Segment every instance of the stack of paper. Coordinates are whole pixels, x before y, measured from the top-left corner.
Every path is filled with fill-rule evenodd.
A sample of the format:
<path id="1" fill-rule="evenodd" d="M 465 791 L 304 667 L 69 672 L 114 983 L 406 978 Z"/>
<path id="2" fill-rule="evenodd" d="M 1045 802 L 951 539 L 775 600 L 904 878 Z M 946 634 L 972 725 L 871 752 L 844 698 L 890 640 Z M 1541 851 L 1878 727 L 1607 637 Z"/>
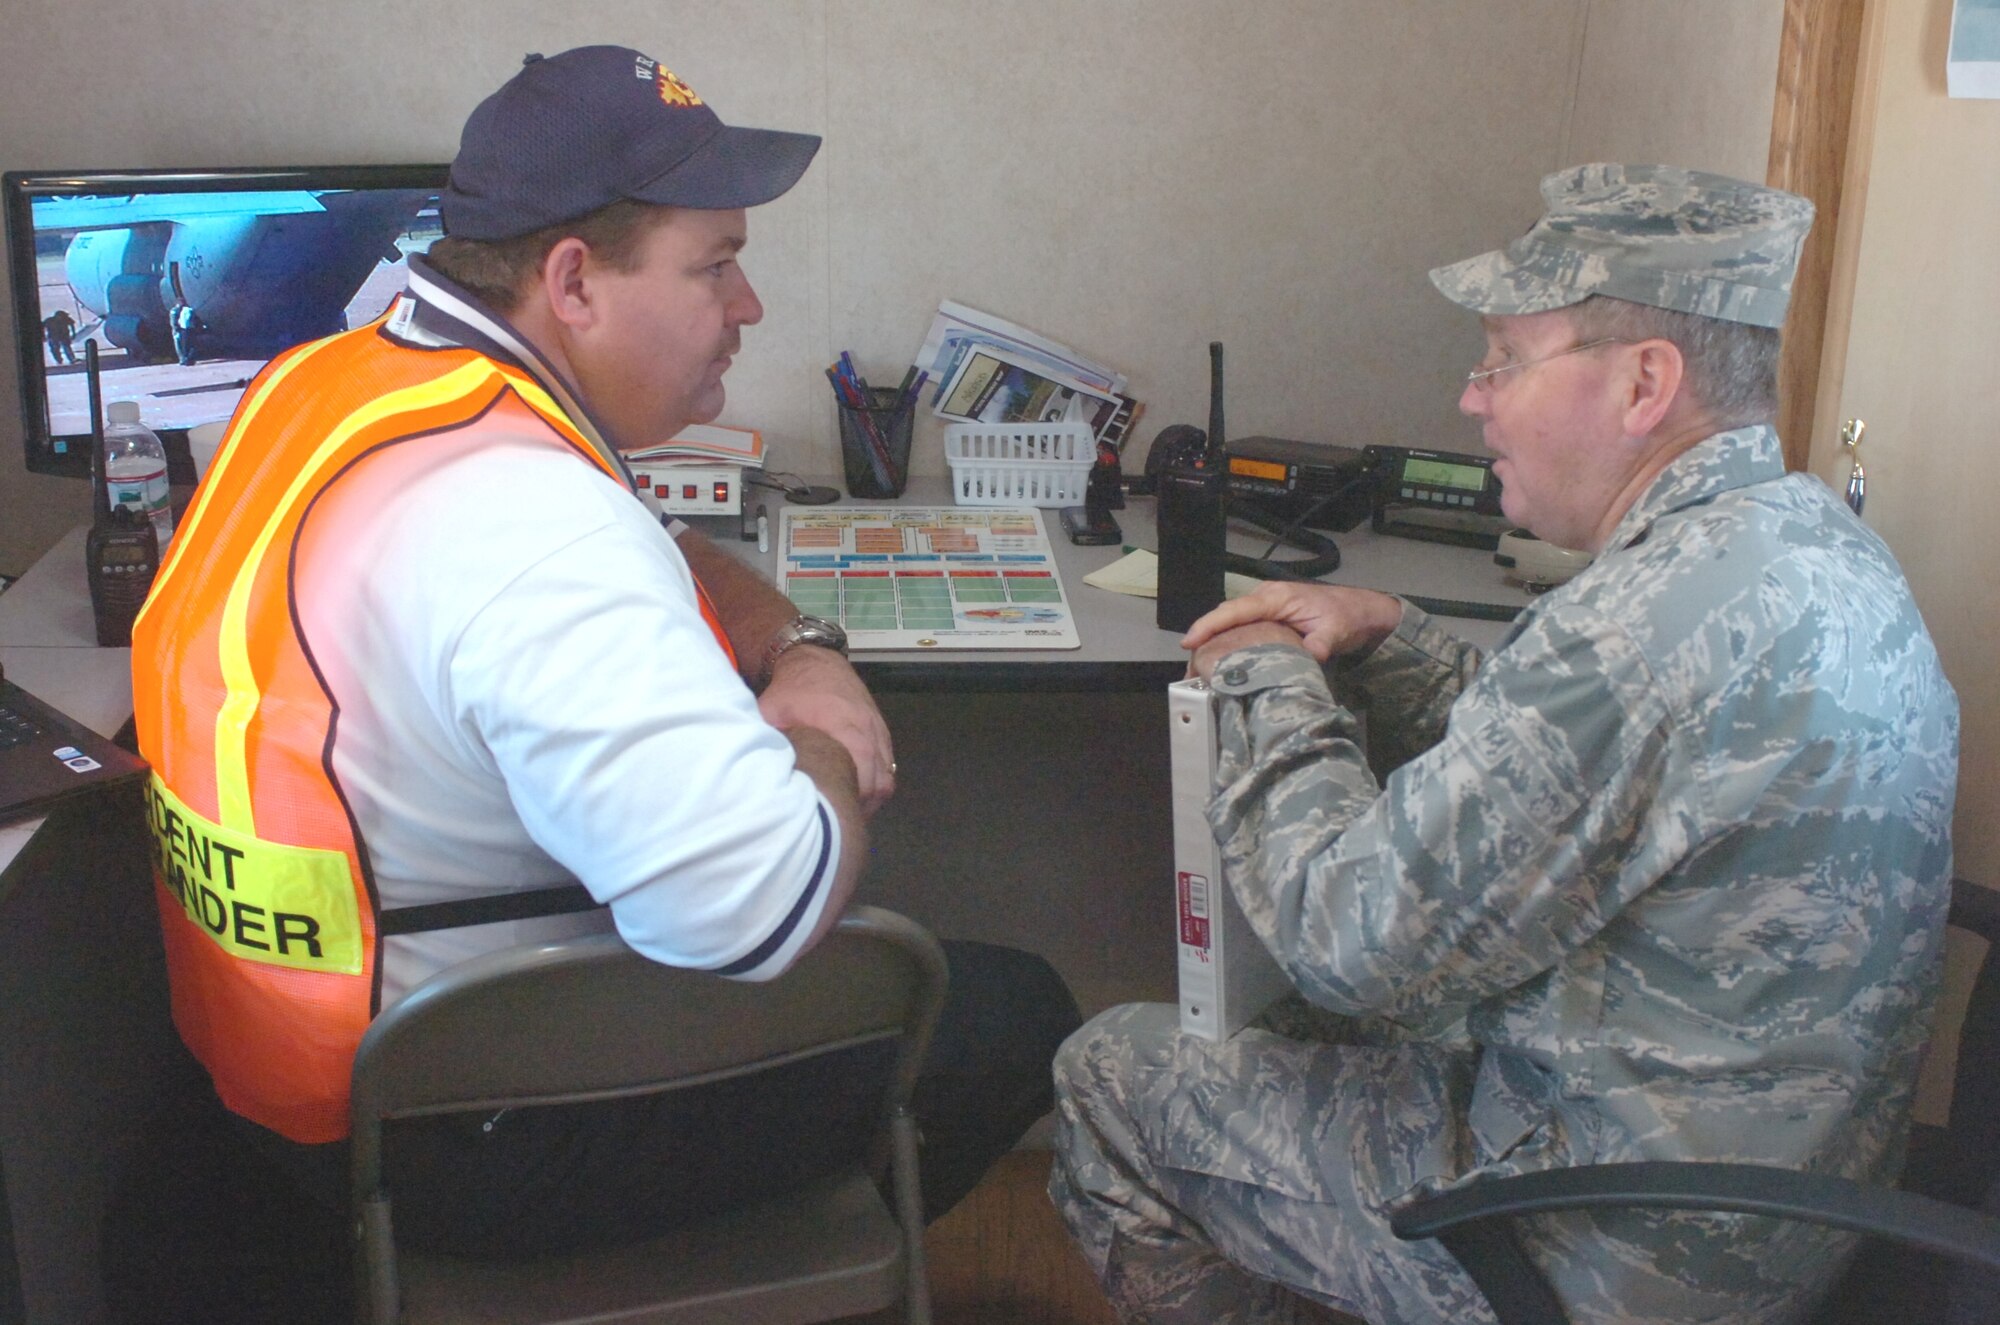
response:
<path id="1" fill-rule="evenodd" d="M 693 424 L 666 442 L 625 453 L 628 462 L 646 462 L 656 466 L 691 465 L 738 465 L 759 468 L 763 467 L 764 443 L 759 431 L 712 424 Z"/>
<path id="2" fill-rule="evenodd" d="M 1125 393 L 1125 377 L 1023 327 L 953 302 L 943 301 L 914 362 L 936 385 L 931 405 L 937 417 L 960 422 L 1086 422 L 1096 440 L 1121 449 L 1144 407 Z"/>

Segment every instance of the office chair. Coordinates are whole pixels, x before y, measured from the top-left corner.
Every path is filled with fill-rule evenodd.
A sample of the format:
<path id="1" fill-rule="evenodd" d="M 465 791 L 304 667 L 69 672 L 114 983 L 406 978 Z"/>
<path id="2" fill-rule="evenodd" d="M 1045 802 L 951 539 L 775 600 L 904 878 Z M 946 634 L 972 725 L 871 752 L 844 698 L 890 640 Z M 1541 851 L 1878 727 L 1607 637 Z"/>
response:
<path id="1" fill-rule="evenodd" d="M 1580 1210 L 1661 1208 L 1801 1219 L 1870 1236 L 1814 1317 L 1815 1325 L 1866 1321 L 1964 1321 L 1989 1319 L 1965 1306 L 1976 1294 L 2000 1296 L 2000 1052 L 2000 892 L 1954 879 L 1949 923 L 1987 940 L 1989 947 L 1978 974 L 1961 1033 L 1949 1122 L 1943 1127 L 1916 1125 L 1901 1190 L 1867 1185 L 1837 1177 L 1758 1165 L 1688 1162 L 1642 1162 L 1557 1169 L 1480 1182 L 1417 1201 L 1392 1217 L 1392 1228 L 1401 1239 L 1438 1238 L 1480 1288 L 1501 1325 L 1546 1325 L 1567 1320 L 1556 1297 L 1515 1236 L 1514 1222 L 1525 1216 Z M 1934 1255 L 1957 1262 L 1953 1276 L 1933 1272 Z M 1984 1197 L 1989 1214 L 1972 1210 Z"/>
<path id="2" fill-rule="evenodd" d="M 944 996 L 946 968 L 939 946 L 919 925 L 891 912 L 855 906 L 826 938 L 776 981 L 749 983 L 659 965 L 607 934 L 492 953 L 435 974 L 370 1025 L 353 1064 L 352 1161 L 360 1319 L 380 1325 L 473 1320 L 496 1323 L 808 1322 L 876 1311 L 903 1299 L 911 1325 L 930 1320 L 911 1090 Z M 395 1244 L 393 1173 L 385 1183 L 382 1129 L 391 1119 L 628 1097 L 743 1077 L 822 1055 L 885 1044 L 884 1104 L 861 1163 L 805 1187 L 678 1228 L 662 1237 L 619 1249 L 496 1263 L 422 1254 Z M 886 1163 L 893 1183 L 895 1213 L 886 1208 L 870 1173 Z"/>

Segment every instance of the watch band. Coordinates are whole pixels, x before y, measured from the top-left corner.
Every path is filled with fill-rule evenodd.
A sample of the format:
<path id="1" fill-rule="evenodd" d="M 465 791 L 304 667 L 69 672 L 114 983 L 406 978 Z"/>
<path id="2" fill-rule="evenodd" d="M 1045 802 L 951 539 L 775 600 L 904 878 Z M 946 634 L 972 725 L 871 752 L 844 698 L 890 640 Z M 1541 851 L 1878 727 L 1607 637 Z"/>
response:
<path id="1" fill-rule="evenodd" d="M 801 614 L 777 629 L 764 648 L 753 683 L 753 690 L 760 693 L 770 684 L 777 661 L 787 652 L 804 644 L 831 649 L 845 657 L 848 651 L 847 634 L 839 624 L 817 617 Z"/>

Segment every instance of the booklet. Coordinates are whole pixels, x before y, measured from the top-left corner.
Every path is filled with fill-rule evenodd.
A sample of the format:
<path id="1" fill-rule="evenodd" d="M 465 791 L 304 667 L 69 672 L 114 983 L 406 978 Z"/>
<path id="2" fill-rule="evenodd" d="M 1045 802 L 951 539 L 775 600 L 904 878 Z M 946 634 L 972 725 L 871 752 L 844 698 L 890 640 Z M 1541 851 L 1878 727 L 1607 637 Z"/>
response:
<path id="1" fill-rule="evenodd" d="M 933 382 L 932 408 L 938 417 L 969 422 L 1074 421 L 1087 423 L 1097 441 L 1120 452 L 1145 407 L 1125 393 L 1126 377 L 1024 327 L 947 299 L 941 302 L 913 364 Z"/>
<path id="2" fill-rule="evenodd" d="M 936 416 L 957 421 L 1000 423 L 1037 422 L 1080 422 L 1091 425 L 1102 407 L 1116 407 L 1115 399 L 1048 376 L 1020 357 L 990 346 L 973 346 L 962 356 L 933 406 Z"/>
<path id="3" fill-rule="evenodd" d="M 764 442 L 760 431 L 713 424 L 692 424 L 668 441 L 625 453 L 627 462 L 646 462 L 656 465 L 705 465 L 730 464 L 762 468 L 764 461 Z"/>
<path id="4" fill-rule="evenodd" d="M 1001 350 L 1037 367 L 1042 374 L 1071 386 L 1113 397 L 1124 391 L 1125 376 L 1086 359 L 1060 344 L 998 317 L 948 300 L 942 301 L 914 362 L 920 369 L 928 371 L 941 399 L 945 385 L 968 346 L 983 345 Z"/>

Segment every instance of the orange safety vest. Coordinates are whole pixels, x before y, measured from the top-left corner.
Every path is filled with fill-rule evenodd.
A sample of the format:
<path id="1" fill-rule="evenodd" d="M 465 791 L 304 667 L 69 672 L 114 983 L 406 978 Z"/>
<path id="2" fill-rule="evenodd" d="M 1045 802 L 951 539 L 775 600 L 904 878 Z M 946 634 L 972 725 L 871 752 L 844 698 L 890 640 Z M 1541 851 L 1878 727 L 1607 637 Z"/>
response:
<path id="1" fill-rule="evenodd" d="M 231 1110 L 302 1144 L 345 1138 L 352 1056 L 379 1005 L 379 910 L 366 849 L 331 768 L 334 706 L 299 635 L 290 595 L 299 530 L 319 492 L 389 444 L 417 445 L 494 409 L 533 413 L 583 459 L 625 482 L 531 375 L 472 350 L 407 348 L 382 336 L 376 324 L 296 348 L 271 362 L 250 386 L 173 542 L 133 633 L 134 711 L 140 747 L 154 768 L 148 798 L 174 1022 Z M 701 611 L 726 653 L 729 645 L 704 593 Z"/>

